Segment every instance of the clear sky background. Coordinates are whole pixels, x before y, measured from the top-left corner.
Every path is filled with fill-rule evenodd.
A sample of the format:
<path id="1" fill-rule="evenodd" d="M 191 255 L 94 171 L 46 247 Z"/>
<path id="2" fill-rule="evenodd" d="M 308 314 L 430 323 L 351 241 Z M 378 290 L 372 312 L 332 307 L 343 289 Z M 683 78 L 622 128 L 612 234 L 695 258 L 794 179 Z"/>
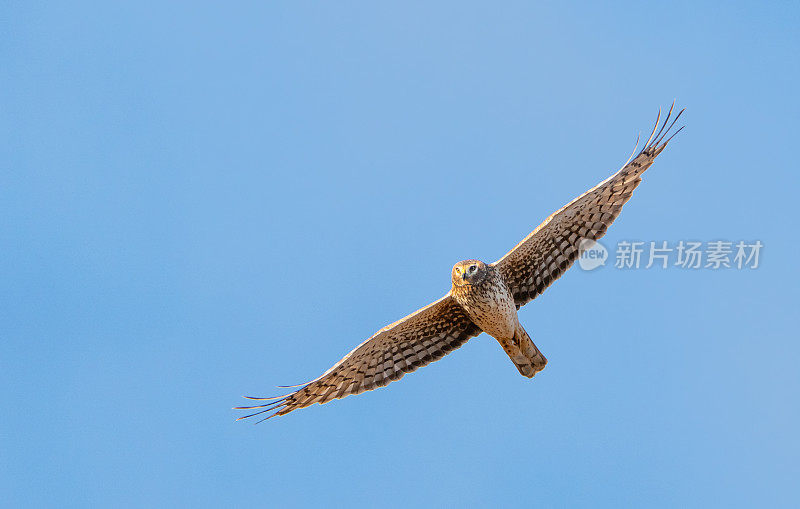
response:
<path id="1" fill-rule="evenodd" d="M 61 4 L 14 1 L 3 5 L 0 35 L 0 399 L 0 506 L 100 507 L 589 506 L 797 507 L 800 447 L 797 227 L 800 13 L 798 2 L 503 2 L 337 2 L 333 3 L 73 2 Z M 380 390 L 309 408 L 256 426 L 234 420 L 241 395 L 277 395 L 276 386 L 314 378 L 374 331 L 446 293 L 452 264 L 463 258 L 497 259 L 557 208 L 617 170 L 657 114 L 676 97 L 687 127 L 662 154 L 605 238 L 606 246 L 622 240 L 760 240 L 764 245 L 757 270 L 571 270 L 519 315 L 550 364 L 531 381 L 520 376 L 494 340 L 484 335 L 434 364 Z"/>

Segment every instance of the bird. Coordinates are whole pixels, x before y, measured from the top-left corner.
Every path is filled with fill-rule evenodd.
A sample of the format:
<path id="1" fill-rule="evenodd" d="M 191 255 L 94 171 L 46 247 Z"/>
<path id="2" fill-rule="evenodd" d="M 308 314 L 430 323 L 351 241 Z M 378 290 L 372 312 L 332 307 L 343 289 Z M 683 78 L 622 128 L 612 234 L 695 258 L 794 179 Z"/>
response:
<path id="1" fill-rule="evenodd" d="M 484 332 L 496 339 L 522 376 L 531 378 L 544 369 L 547 361 L 519 320 L 518 309 L 541 294 L 573 264 L 584 248 L 586 241 L 595 241 L 603 236 L 641 181 L 642 175 L 684 126 L 669 134 L 685 109 L 680 111 L 667 127 L 675 106 L 674 100 L 660 128 L 661 109 L 648 140 L 637 155 L 639 138 L 631 155 L 619 171 L 571 201 L 551 215 L 498 261 L 488 264 L 474 258 L 458 262 L 451 268 L 451 290 L 442 298 L 381 329 L 346 355 L 323 374 L 310 382 L 278 388 L 295 389 L 286 395 L 265 398 L 245 396 L 246 399 L 269 403 L 233 408 L 253 412 L 236 419 L 240 420 L 267 414 L 260 422 L 315 404 L 319 404 L 382 387 L 462 346 L 470 339 Z"/>

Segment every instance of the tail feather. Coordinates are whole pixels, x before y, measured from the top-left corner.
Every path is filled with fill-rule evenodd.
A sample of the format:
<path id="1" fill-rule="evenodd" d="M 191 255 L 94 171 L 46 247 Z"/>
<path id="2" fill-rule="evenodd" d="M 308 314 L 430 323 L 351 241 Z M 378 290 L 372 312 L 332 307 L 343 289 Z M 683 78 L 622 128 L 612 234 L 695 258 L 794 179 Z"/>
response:
<path id="1" fill-rule="evenodd" d="M 523 327 L 518 325 L 514 335 L 513 340 L 501 341 L 499 342 L 522 375 L 531 378 L 545 367 L 547 360 L 539 350 Z"/>

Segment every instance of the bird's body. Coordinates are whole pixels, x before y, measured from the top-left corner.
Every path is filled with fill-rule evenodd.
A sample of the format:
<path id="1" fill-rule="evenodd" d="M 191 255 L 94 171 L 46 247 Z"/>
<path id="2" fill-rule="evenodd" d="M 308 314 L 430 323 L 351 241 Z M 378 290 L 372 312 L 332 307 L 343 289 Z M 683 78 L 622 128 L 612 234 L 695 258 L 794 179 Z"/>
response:
<path id="1" fill-rule="evenodd" d="M 519 322 L 516 305 L 511 291 L 497 269 L 478 260 L 466 260 L 456 264 L 453 269 L 450 294 L 465 311 L 471 320 L 483 331 L 497 340 L 523 375 L 531 378 L 546 365 L 546 360 L 533 343 L 527 333 Z M 474 267 L 474 278 L 469 272 Z"/>
<path id="2" fill-rule="evenodd" d="M 473 337 L 484 331 L 498 341 L 521 374 L 530 378 L 543 369 L 547 362 L 518 320 L 517 310 L 540 294 L 569 268 L 579 255 L 584 240 L 596 240 L 603 236 L 641 181 L 641 176 L 676 133 L 666 138 L 682 111 L 667 128 L 672 108 L 657 134 L 659 118 L 644 148 L 613 175 L 555 212 L 503 257 L 490 265 L 474 259 L 456 263 L 451 272 L 451 290 L 444 297 L 396 322 L 383 328 L 348 354 L 322 375 L 287 395 L 269 398 L 248 398 L 270 403 L 238 408 L 259 410 L 242 418 L 273 411 L 269 417 L 286 414 L 294 410 L 384 386 L 456 349 Z"/>
<path id="3" fill-rule="evenodd" d="M 507 285 L 495 268 L 477 260 L 466 260 L 454 266 L 453 282 L 450 294 L 467 313 L 471 320 L 484 332 L 496 338 L 512 338 L 518 324 L 517 309 L 512 295 Z M 455 273 L 457 269 L 466 277 L 470 267 L 476 267 L 475 273 L 481 276 L 471 283 L 464 277 Z"/>

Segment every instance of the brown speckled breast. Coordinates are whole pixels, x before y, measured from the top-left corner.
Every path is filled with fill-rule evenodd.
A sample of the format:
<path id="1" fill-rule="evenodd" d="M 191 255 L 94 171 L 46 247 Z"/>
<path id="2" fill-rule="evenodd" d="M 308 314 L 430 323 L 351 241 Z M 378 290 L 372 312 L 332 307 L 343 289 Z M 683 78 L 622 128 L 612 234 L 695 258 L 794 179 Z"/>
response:
<path id="1" fill-rule="evenodd" d="M 473 321 L 477 325 L 485 332 L 498 339 L 508 339 L 513 338 L 517 323 L 517 315 L 516 306 L 512 295 L 505 283 L 492 266 L 488 275 L 480 284 L 455 286 L 451 289 L 451 293 Z"/>

